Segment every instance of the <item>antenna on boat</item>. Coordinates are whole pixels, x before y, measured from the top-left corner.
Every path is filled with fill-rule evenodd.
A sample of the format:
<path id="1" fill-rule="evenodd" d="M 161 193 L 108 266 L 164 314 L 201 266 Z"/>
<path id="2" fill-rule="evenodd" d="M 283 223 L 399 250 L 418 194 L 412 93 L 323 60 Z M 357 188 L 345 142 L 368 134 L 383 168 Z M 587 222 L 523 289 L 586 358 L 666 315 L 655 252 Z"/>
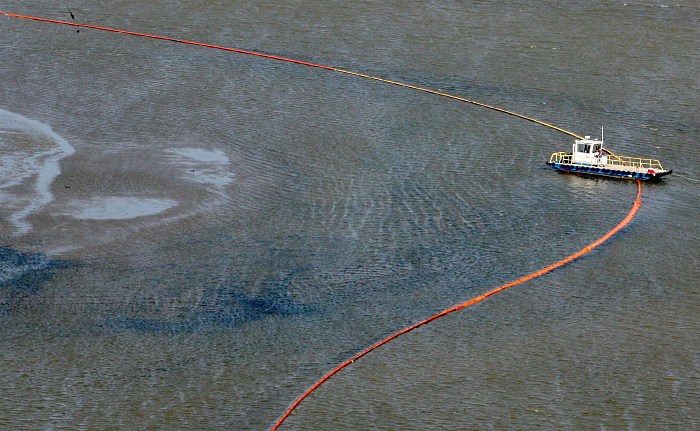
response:
<path id="1" fill-rule="evenodd" d="M 602 125 L 601 128 L 601 149 L 604 143 L 604 129 Z"/>

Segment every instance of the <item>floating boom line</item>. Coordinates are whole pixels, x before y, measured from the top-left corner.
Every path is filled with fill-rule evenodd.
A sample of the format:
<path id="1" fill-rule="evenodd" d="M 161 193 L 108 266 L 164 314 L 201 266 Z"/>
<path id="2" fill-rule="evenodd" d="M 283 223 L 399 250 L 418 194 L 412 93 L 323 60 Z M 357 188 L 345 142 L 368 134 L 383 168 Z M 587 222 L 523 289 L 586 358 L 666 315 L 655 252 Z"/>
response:
<path id="1" fill-rule="evenodd" d="M 534 272 L 500 286 L 460 304 L 451 307 L 400 330 L 381 340 L 338 365 L 311 386 L 291 404 L 282 416 L 275 423 L 269 431 L 277 431 L 280 427 L 299 405 L 324 383 L 342 370 L 373 351 L 395 339 L 403 335 L 449 314 L 469 307 L 479 303 L 505 290 L 547 274 L 589 253 L 607 241 L 631 222 L 641 207 L 642 203 L 642 188 L 641 181 L 637 179 L 637 194 L 632 206 L 626 216 L 615 226 L 609 231 L 591 244 L 559 261 Z"/>
<path id="2" fill-rule="evenodd" d="M 451 307 L 396 332 L 353 356 L 337 366 L 316 382 L 294 401 L 272 427 L 270 431 L 276 431 L 302 402 L 329 379 L 351 364 L 389 342 L 403 335 L 444 316 L 479 303 L 502 291 L 547 274 L 589 253 L 607 241 L 631 222 L 641 207 L 642 186 L 640 181 L 637 181 L 637 195 L 629 212 L 617 225 L 593 243 L 555 263 L 477 296 L 463 303 Z M 584 138 L 574 133 L 546 122 L 501 108 L 439 91 L 329 66 L 269 54 L 175 38 L 93 25 L 4 12 L 0 11 L 1 15 L 12 18 L 26 19 L 49 23 L 136 36 L 203 47 L 259 57 L 327 70 L 399 86 L 436 95 L 471 104 L 520 118 L 552 129 L 571 136 L 579 140 Z"/>
<path id="3" fill-rule="evenodd" d="M 71 21 L 66 21 L 0 11 L 2 15 L 12 18 L 26 19 L 36 21 L 116 33 L 184 44 L 220 50 L 246 55 L 256 56 L 272 60 L 281 61 L 331 71 L 399 86 L 444 97 L 489 109 L 526 120 L 547 127 L 578 139 L 584 138 L 572 132 L 549 123 L 527 116 L 502 108 L 483 103 L 447 93 L 405 83 L 325 65 L 274 55 L 253 51 L 182 39 L 132 31 L 88 24 Z"/>

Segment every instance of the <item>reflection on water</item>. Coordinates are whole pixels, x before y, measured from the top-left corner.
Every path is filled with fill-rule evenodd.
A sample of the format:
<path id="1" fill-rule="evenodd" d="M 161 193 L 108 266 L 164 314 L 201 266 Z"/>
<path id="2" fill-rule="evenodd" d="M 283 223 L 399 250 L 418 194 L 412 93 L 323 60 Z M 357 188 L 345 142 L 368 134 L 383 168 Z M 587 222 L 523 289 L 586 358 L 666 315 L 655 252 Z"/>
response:
<path id="1" fill-rule="evenodd" d="M 266 429 L 298 394 L 339 362 L 408 324 L 556 261 L 596 239 L 625 216 L 636 194 L 634 183 L 560 175 L 543 165 L 551 152 L 571 147 L 570 137 L 502 114 L 397 87 L 326 71 L 158 41 L 9 19 L 3 19 L 0 72 L 9 84 L 0 87 L 0 332 L 4 397 L 0 402 L 0 424 L 10 429 Z M 695 182 L 674 176 L 644 187 L 642 211 L 615 239 L 578 262 L 396 341 L 333 378 L 296 412 L 285 429 L 610 429 L 697 429 L 698 363 L 697 357 L 698 193 Z M 126 2 L 108 7 L 88 2 L 71 3 L 76 20 L 269 52 L 443 90 L 536 117 L 581 134 L 595 134 L 602 124 L 615 151 L 657 158 L 687 178 L 700 178 L 694 143 L 698 133 L 695 49 L 698 10 L 694 5 L 624 4 L 511 5 L 489 1 L 473 4 L 381 3 L 306 4 L 265 2 L 172 7 L 168 2 Z M 36 2 L 9 2 L 2 10 L 65 19 L 68 12 Z"/>

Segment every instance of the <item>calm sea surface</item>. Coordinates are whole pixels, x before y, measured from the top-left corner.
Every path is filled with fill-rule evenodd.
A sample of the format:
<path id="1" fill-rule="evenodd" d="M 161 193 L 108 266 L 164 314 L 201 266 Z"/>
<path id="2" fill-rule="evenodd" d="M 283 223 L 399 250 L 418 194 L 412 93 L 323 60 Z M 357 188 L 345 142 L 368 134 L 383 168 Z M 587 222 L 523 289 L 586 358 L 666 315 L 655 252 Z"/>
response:
<path id="1" fill-rule="evenodd" d="M 554 130 L 472 105 L 330 71 L 180 44 L 0 16 L 0 428 L 11 430 L 176 429 L 267 430 L 300 393 L 338 363 L 405 326 L 556 261 L 594 241 L 626 215 L 636 194 L 635 183 L 561 175 L 543 165 L 551 152 L 569 150 L 573 139 Z M 700 174 L 697 138 L 700 134 L 700 6 L 694 1 L 517 2 L 513 1 L 188 2 L 73 1 L 68 4 L 77 21 L 265 52 L 428 87 L 532 116 L 580 134 L 599 137 L 604 125 L 606 145 L 617 153 L 657 158 L 675 173 L 658 183 L 643 185 L 643 206 L 634 221 L 607 244 L 577 262 L 408 334 L 348 367 L 306 400 L 284 426 L 284 430 L 431 429 L 700 430 L 700 282 Z M 65 3 L 10 0 L 0 6 L 6 12 L 72 20 Z"/>

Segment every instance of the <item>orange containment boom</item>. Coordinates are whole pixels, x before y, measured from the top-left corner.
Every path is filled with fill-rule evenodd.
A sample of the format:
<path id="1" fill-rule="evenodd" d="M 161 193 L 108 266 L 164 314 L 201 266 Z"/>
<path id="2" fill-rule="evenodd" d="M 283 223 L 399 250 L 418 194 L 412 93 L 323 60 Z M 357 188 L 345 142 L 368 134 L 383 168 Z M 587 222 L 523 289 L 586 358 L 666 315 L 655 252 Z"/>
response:
<path id="1" fill-rule="evenodd" d="M 307 397 L 329 379 L 340 371 L 371 352 L 397 338 L 417 328 L 449 314 L 466 308 L 476 304 L 498 293 L 551 272 L 587 254 L 604 243 L 631 222 L 641 207 L 642 186 L 640 181 L 636 181 L 638 188 L 636 197 L 632 207 L 624 219 L 604 235 L 592 243 L 575 253 L 559 261 L 530 274 L 524 276 L 473 298 L 465 302 L 449 308 L 418 322 L 395 333 L 378 342 L 345 361 L 329 372 L 309 388 L 299 397 L 294 402 L 272 427 L 270 431 L 276 431 L 299 405 Z"/>

